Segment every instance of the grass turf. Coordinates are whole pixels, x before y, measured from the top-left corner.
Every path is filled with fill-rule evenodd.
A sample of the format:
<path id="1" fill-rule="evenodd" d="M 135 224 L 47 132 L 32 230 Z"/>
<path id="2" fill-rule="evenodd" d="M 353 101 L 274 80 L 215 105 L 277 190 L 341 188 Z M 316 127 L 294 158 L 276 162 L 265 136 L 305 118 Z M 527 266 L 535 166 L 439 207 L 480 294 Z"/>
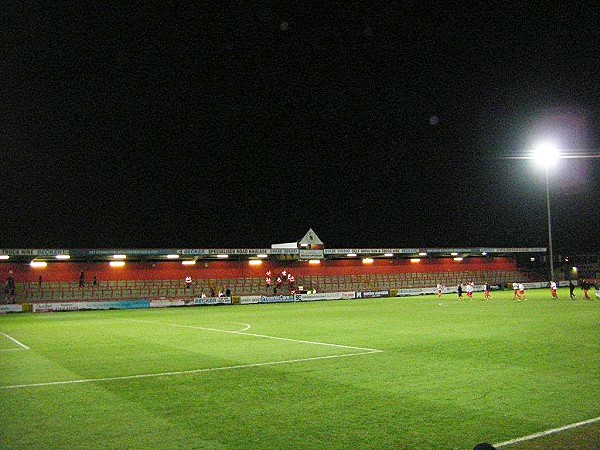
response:
<path id="1" fill-rule="evenodd" d="M 527 302 L 512 302 L 512 292 L 495 292 L 493 300 L 457 300 L 455 296 L 360 300 L 292 304 L 181 308 L 150 310 L 10 315 L 0 318 L 0 331 L 30 347 L 27 351 L 0 334 L 0 447 L 13 449 L 116 448 L 122 449 L 195 448 L 219 449 L 346 448 L 469 449 L 479 442 L 499 442 L 600 416 L 600 301 L 568 301 L 568 291 L 560 289 L 560 300 L 550 300 L 548 290 L 529 291 Z M 100 378 L 104 381 L 15 387 L 10 386 Z M 582 430 L 570 435 L 582 434 L 595 445 L 600 444 Z M 383 350 L 377 354 L 348 347 Z M 128 377 L 161 373 L 166 375 L 138 378 Z M 544 438 L 561 442 L 566 436 Z M 333 343 L 343 347 L 318 344 Z"/>

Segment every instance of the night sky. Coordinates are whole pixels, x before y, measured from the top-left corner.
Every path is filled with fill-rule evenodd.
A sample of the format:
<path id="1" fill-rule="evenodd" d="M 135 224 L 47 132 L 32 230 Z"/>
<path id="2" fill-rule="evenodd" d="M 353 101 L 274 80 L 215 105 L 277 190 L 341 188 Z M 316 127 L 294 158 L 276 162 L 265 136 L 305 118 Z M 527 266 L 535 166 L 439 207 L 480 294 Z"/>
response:
<path id="1" fill-rule="evenodd" d="M 564 153 L 598 155 L 600 144 L 600 10 L 566 5 L 563 9 L 500 6 L 469 8 L 459 2 L 449 8 L 418 2 L 415 8 L 392 2 L 353 2 L 315 7 L 307 2 L 222 2 L 209 9 L 193 9 L 185 2 L 84 2 L 55 6 L 13 1 L 4 6 L 1 77 L 0 142 L 2 146 L 0 248 L 58 248 L 143 247 L 161 248 L 260 247 L 299 239 L 312 227 L 328 247 L 374 247 L 547 246 L 546 205 L 544 173 L 533 161 L 505 158 L 525 155 L 539 139 L 553 139 Z M 562 159 L 550 173 L 554 247 L 559 253 L 600 251 L 600 159 Z"/>

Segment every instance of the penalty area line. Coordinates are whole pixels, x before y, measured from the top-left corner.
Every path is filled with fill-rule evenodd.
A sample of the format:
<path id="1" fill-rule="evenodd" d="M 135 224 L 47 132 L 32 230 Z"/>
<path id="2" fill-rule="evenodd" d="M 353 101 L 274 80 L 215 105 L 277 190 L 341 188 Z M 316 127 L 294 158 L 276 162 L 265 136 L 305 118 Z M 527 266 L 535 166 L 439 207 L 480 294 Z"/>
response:
<path id="1" fill-rule="evenodd" d="M 17 340 L 13 338 L 7 334 L 0 332 L 0 334 L 4 336 L 11 341 L 22 348 L 22 349 L 29 350 L 30 350 L 30 348 L 24 344 Z"/>
<path id="2" fill-rule="evenodd" d="M 525 436 L 507 441 L 495 444 L 493 446 L 497 448 L 506 447 L 519 443 L 555 434 L 572 429 L 595 423 L 600 421 L 600 416 L 598 417 L 579 422 L 571 424 L 561 427 L 548 430 Z"/>
<path id="3" fill-rule="evenodd" d="M 16 389 L 32 387 L 38 387 L 62 385 L 91 383 L 150 378 L 194 374 L 209 372 L 241 369 L 257 367 L 272 366 L 293 363 L 307 362 L 311 361 L 332 359 L 379 353 L 383 352 L 380 350 L 374 350 L 372 351 L 333 355 L 305 358 L 293 359 L 258 363 L 254 363 L 238 365 L 178 371 L 122 376 L 60 381 L 25 384 L 0 386 L 0 390 Z"/>

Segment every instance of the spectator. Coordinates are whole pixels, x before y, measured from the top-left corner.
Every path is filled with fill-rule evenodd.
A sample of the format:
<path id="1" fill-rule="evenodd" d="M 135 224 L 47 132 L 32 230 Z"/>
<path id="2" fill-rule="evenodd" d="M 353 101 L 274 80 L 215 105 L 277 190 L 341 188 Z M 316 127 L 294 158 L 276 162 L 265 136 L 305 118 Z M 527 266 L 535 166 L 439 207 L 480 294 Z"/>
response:
<path id="1" fill-rule="evenodd" d="M 82 270 L 80 271 L 79 280 L 79 287 L 84 287 L 85 285 L 85 278 L 84 271 Z"/>
<path id="2" fill-rule="evenodd" d="M 225 296 L 227 297 L 231 297 L 231 291 L 229 287 L 226 288 Z"/>
<path id="3" fill-rule="evenodd" d="M 93 283 L 92 283 L 94 287 L 98 286 L 98 283 L 97 278 L 95 275 L 93 278 Z"/>
<path id="4" fill-rule="evenodd" d="M 39 288 L 42 288 L 43 281 L 43 277 L 40 275 L 38 279 L 38 284 Z"/>
<path id="5" fill-rule="evenodd" d="M 571 279 L 570 281 L 569 279 L 569 283 L 570 297 L 571 299 L 575 299 L 576 297 L 575 293 L 574 295 L 575 287 L 575 286 Z"/>

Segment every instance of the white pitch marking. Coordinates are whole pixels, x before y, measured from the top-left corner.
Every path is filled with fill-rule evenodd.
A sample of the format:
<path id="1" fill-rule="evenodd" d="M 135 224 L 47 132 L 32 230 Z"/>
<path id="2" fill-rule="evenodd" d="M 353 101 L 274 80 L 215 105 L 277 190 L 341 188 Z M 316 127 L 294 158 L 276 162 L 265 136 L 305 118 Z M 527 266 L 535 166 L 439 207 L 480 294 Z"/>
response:
<path id="1" fill-rule="evenodd" d="M 596 417 L 588 420 L 571 424 L 561 427 L 548 430 L 530 435 L 499 443 L 494 445 L 496 448 L 508 446 L 518 443 L 554 434 L 571 429 L 591 424 L 600 421 L 600 417 Z"/>
<path id="2" fill-rule="evenodd" d="M 0 332 L 0 334 L 4 336 L 14 343 L 23 348 L 24 349 L 29 350 L 30 348 L 17 340 L 8 335 L 4 333 Z"/>
<path id="3" fill-rule="evenodd" d="M 169 376 L 189 374 L 194 374 L 206 372 L 231 370 L 265 366 L 269 366 L 310 361 L 329 359 L 341 358 L 381 352 L 380 349 L 376 351 L 353 353 L 305 358 L 267 362 L 230 366 L 224 366 L 220 367 L 168 372 L 112 377 L 60 381 L 40 383 L 0 386 L 0 390 L 14 389 L 32 387 L 38 387 L 59 385 L 78 384 L 110 381 L 136 379 Z"/>
<path id="4" fill-rule="evenodd" d="M 327 346 L 357 350 L 362 350 L 373 353 L 382 352 L 382 350 L 380 350 L 369 348 L 364 348 L 323 342 L 302 340 L 266 335 L 251 333 L 247 333 L 243 331 L 234 331 L 189 325 L 183 325 L 170 323 L 133 319 L 121 319 L 123 320 L 169 326 L 205 330 L 210 331 L 214 331 L 232 334 L 236 334 L 264 338 L 287 341 L 307 344 Z"/>

